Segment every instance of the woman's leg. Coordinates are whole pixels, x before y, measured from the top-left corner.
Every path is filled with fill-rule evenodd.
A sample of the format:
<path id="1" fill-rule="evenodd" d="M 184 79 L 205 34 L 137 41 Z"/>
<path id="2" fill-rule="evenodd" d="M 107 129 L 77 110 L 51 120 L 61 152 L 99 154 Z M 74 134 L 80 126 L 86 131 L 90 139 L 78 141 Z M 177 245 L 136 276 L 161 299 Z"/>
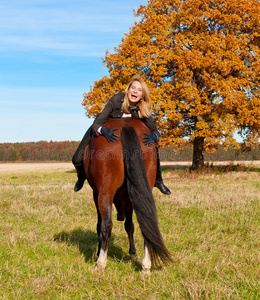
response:
<path id="1" fill-rule="evenodd" d="M 85 149 L 89 143 L 91 139 L 91 133 L 92 131 L 91 126 L 87 131 L 79 145 L 74 155 L 73 154 L 72 163 L 73 163 L 75 167 L 77 172 L 78 180 L 75 185 L 74 187 L 74 191 L 76 192 L 80 190 L 83 187 L 86 176 L 83 161 L 84 153 Z"/>
<path id="2" fill-rule="evenodd" d="M 171 194 L 171 191 L 164 185 L 161 172 L 160 161 L 158 148 L 156 147 L 157 164 L 157 168 L 156 177 L 155 187 L 156 187 L 163 193 L 168 195 Z"/>

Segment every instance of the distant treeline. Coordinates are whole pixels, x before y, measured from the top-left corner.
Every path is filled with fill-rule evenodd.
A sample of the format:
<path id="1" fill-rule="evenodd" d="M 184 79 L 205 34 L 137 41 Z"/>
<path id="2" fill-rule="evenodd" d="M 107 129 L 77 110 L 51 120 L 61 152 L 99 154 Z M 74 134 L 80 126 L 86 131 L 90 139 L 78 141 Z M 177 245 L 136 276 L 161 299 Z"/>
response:
<path id="1" fill-rule="evenodd" d="M 218 149 L 213 153 L 204 152 L 204 160 L 207 161 L 243 161 L 260 160 L 260 147 L 254 149 L 250 151 L 235 150 L 231 145 L 227 150 L 223 149 L 222 145 L 219 145 Z M 183 149 L 176 153 L 172 147 L 165 147 L 164 149 L 160 149 L 160 157 L 162 161 L 192 161 L 193 151 L 192 147 L 185 146 Z"/>
<path id="2" fill-rule="evenodd" d="M 71 141 L 56 142 L 50 141 L 51 142 L 43 141 L 37 142 L 15 143 L 4 143 L 0 144 L 0 161 L 70 161 L 73 155 L 79 144 L 79 142 Z"/>
<path id="3" fill-rule="evenodd" d="M 4 143 L 0 144 L 0 161 L 70 161 L 80 142 L 72 141 L 54 142 L 40 141 L 39 142 L 17 143 Z M 217 151 L 211 154 L 205 152 L 204 157 L 206 161 L 222 161 L 245 160 L 260 160 L 260 147 L 256 149 L 246 152 L 240 150 L 236 150 L 232 147 L 225 151 L 221 145 L 220 145 Z M 192 161 L 192 147 L 185 146 L 183 149 L 176 153 L 172 147 L 165 147 L 164 149 L 160 149 L 160 156 L 162 161 Z"/>

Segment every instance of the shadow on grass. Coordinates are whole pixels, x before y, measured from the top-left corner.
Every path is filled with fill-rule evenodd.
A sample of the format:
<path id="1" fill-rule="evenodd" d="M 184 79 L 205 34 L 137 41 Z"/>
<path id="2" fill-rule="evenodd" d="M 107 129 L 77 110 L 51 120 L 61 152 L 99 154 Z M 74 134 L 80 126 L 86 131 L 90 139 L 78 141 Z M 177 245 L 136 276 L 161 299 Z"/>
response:
<path id="1" fill-rule="evenodd" d="M 75 246 L 79 248 L 80 253 L 84 255 L 86 263 L 92 260 L 96 257 L 98 242 L 98 238 L 97 233 L 89 230 L 84 230 L 79 228 L 69 232 L 63 231 L 60 233 L 54 235 L 54 241 L 60 243 L 66 243 L 70 246 Z M 108 251 L 108 256 L 115 259 L 119 261 L 126 262 L 132 261 L 132 265 L 136 271 L 140 271 L 142 268 L 140 264 L 137 261 L 133 260 L 131 256 L 123 251 L 120 247 L 116 246 L 114 242 L 116 238 L 116 236 L 112 234 L 110 239 Z"/>
<path id="2" fill-rule="evenodd" d="M 72 173 L 76 173 L 76 172 L 75 168 L 74 170 L 65 171 L 65 173 L 72 174 Z"/>

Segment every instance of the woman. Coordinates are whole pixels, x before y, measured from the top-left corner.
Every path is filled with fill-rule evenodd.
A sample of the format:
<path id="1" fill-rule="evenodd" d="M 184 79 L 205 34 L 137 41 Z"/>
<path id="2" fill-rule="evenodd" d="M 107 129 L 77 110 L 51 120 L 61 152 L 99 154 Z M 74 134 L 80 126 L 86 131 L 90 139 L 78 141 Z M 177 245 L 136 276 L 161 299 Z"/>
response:
<path id="1" fill-rule="evenodd" d="M 131 117 L 139 119 L 144 122 L 151 131 L 151 133 L 145 133 L 143 140 L 146 145 L 150 146 L 154 143 L 157 143 L 159 139 L 159 133 L 149 110 L 150 98 L 148 87 L 139 75 L 135 75 L 130 81 L 124 93 L 117 94 L 110 99 L 100 114 L 96 118 L 92 126 L 88 130 L 82 140 L 72 159 L 72 161 L 77 171 L 78 178 L 73 191 L 79 191 L 82 187 L 86 178 L 83 162 L 83 157 L 84 151 L 91 139 L 92 135 L 96 136 L 103 135 L 109 142 L 113 142 L 117 141 L 119 136 L 114 132 L 116 129 L 104 127 L 103 124 L 109 119 L 125 117 Z M 157 169 L 155 186 L 164 194 L 171 194 L 170 190 L 165 186 L 162 179 L 158 150 L 156 147 L 157 159 Z"/>

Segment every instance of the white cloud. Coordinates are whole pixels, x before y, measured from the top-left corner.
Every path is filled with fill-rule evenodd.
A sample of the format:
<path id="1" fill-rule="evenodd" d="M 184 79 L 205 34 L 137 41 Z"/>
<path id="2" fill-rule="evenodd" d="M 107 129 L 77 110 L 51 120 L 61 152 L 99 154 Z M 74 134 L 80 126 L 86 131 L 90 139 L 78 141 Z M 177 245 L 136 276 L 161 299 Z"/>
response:
<path id="1" fill-rule="evenodd" d="M 39 51 L 55 51 L 66 55 L 99 56 L 103 55 L 106 49 L 113 49 L 121 40 L 123 36 L 122 31 L 127 32 L 135 20 L 132 11 L 132 7 L 139 8 L 139 1 L 128 2 L 120 1 L 82 1 L 78 0 L 74 1 L 59 1 L 7 1 L 0 3 L 0 11 L 5 12 L 0 19 L 0 40 L 1 46 L 0 53 L 11 51 L 11 52 L 32 51 L 34 50 Z M 116 44 L 110 42 L 116 40 Z"/>
<path id="2" fill-rule="evenodd" d="M 134 0 L 130 1 L 114 0 L 109 1 L 105 0 L 20 0 L 0 1 L 0 62 L 1 66 L 0 77 L 0 127 L 7 130 L 0 130 L 0 142 L 16 142 L 46 140 L 80 140 L 93 121 L 85 117 L 84 109 L 81 104 L 83 98 L 83 94 L 96 79 L 108 73 L 102 66 L 100 58 L 105 56 L 105 50 L 112 51 L 120 42 L 135 20 L 131 9 L 136 9 L 142 4 L 146 4 L 147 0 Z"/>
<path id="3" fill-rule="evenodd" d="M 104 56 L 106 48 L 112 48 L 114 45 L 110 43 L 105 44 L 103 40 L 91 39 L 87 38 L 83 41 L 75 37 L 67 37 L 62 39 L 58 37 L 39 37 L 33 38 L 25 36 L 0 36 L 0 40 L 1 48 L 0 52 L 6 51 L 8 54 L 11 48 L 11 52 L 32 52 L 41 51 L 38 54 L 49 51 L 54 55 L 60 54 L 60 55 L 93 57 L 100 57 Z"/>
<path id="4" fill-rule="evenodd" d="M 83 97 L 83 92 L 77 89 L 59 88 L 50 88 L 8 87 L 0 87 L 0 97 L 1 115 L 4 113 L 14 113 L 18 111 L 21 112 L 35 111 L 46 110 L 53 112 L 54 110 L 58 112 L 62 111 L 83 113 L 81 114 L 84 115 L 84 110 L 81 104 Z"/>

